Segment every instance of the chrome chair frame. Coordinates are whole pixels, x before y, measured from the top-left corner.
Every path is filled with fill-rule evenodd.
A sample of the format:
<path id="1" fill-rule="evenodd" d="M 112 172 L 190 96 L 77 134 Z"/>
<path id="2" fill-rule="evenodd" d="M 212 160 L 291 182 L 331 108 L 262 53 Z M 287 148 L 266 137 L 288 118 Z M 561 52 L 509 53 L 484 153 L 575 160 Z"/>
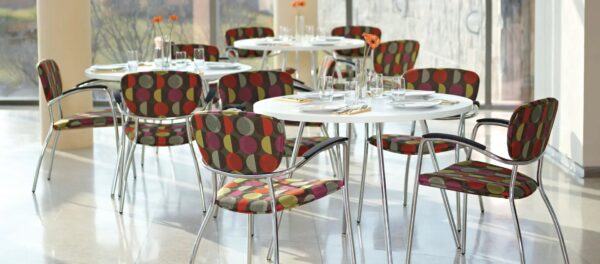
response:
<path id="1" fill-rule="evenodd" d="M 486 150 L 484 145 L 479 144 L 475 140 L 476 135 L 479 128 L 484 125 L 492 125 L 508 127 L 508 121 L 496 119 L 485 118 L 479 120 L 473 130 L 471 140 L 460 137 L 460 141 L 451 136 L 444 136 L 444 134 L 432 134 L 431 136 L 425 135 L 420 144 L 418 159 L 417 170 L 415 174 L 415 179 L 407 245 L 406 264 L 411 262 L 412 243 L 414 235 L 414 231 L 419 184 L 418 178 L 421 173 L 421 169 L 423 154 L 423 147 L 427 144 L 431 150 L 433 147 L 432 141 L 444 141 L 456 144 L 468 149 L 467 160 L 470 160 L 472 149 L 495 161 L 512 166 L 511 180 L 509 187 L 509 202 L 518 245 L 521 263 L 525 263 L 525 255 L 520 226 L 515 203 L 514 193 L 514 189 L 519 166 L 538 162 L 537 166 L 536 179 L 541 195 L 552 219 L 559 241 L 564 263 L 570 263 L 562 231 L 555 212 L 545 192 L 541 175 L 543 163 L 543 154 L 536 158 L 526 161 L 517 161 L 510 159 L 504 158 Z M 463 207 L 462 216 L 463 218 L 460 247 L 462 256 L 466 251 L 466 240 L 467 194 L 463 192 Z"/>
<path id="2" fill-rule="evenodd" d="M 193 248 L 189 263 L 194 264 L 203 233 L 211 217 L 207 217 L 213 214 L 217 207 L 217 192 L 220 185 L 217 179 L 217 174 L 226 177 L 252 179 L 262 179 L 267 181 L 271 198 L 271 208 L 276 208 L 276 198 L 273 185 L 273 178 L 276 177 L 288 175 L 299 169 L 305 165 L 316 156 L 323 151 L 341 145 L 344 150 L 344 185 L 341 189 L 344 202 L 343 232 L 344 230 L 349 247 L 351 256 L 350 257 L 351 263 L 356 263 L 353 235 L 351 223 L 351 219 L 348 188 L 349 182 L 349 148 L 347 138 L 333 138 L 311 148 L 307 153 L 314 152 L 314 153 L 305 155 L 301 161 L 296 164 L 279 171 L 264 174 L 248 175 L 237 174 L 219 170 L 206 165 L 203 160 L 203 166 L 207 169 L 212 172 L 212 199 L 208 211 L 201 224 Z M 279 252 L 278 229 L 281 219 L 278 215 L 277 210 L 272 210 L 271 214 L 272 220 L 272 230 L 273 236 L 272 240 L 273 262 L 279 264 Z M 249 215 L 248 228 L 248 252 L 252 248 L 253 224 L 253 215 Z M 190 127 L 190 120 L 188 120 L 188 127 Z M 248 256 L 248 261 L 252 257 Z"/>
<path id="3" fill-rule="evenodd" d="M 46 150 L 55 130 L 56 130 L 56 135 L 52 147 L 50 165 L 48 172 L 47 181 L 51 180 L 51 175 L 54 161 L 56 146 L 57 145 L 61 130 L 53 128 L 55 123 L 53 107 L 56 103 L 58 110 L 58 118 L 61 119 L 64 117 L 61 102 L 65 98 L 78 93 L 85 92 L 101 91 L 106 92 L 109 99 L 109 103 L 113 116 L 113 123 L 115 131 L 115 137 L 117 152 L 119 152 L 119 137 L 118 128 L 119 124 L 116 110 L 114 104 L 114 98 L 108 87 L 104 85 L 87 85 L 98 80 L 92 79 L 78 84 L 75 87 L 64 92 L 60 95 L 47 102 L 47 106 L 49 111 L 50 123 L 47 135 L 45 139 L 41 154 L 40 154 L 37 165 L 32 188 L 32 192 L 35 193 L 40 170 Z"/>

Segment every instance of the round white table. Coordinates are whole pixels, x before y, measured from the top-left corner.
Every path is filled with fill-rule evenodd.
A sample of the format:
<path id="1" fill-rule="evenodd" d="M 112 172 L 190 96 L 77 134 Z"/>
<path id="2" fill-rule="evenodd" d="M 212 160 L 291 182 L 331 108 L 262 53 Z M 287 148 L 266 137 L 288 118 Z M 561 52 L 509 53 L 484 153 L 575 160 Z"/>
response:
<path id="1" fill-rule="evenodd" d="M 364 47 L 365 43 L 363 39 L 352 39 L 348 38 L 330 39 L 332 41 L 320 40 L 309 40 L 293 41 L 295 40 L 277 41 L 270 37 L 268 38 L 256 38 L 239 40 L 234 42 L 234 47 L 241 49 L 267 51 L 276 51 L 289 52 L 293 51 L 298 52 L 311 52 L 311 76 L 313 80 L 313 87 L 316 87 L 317 83 L 316 74 L 316 52 L 321 51 L 332 51 L 337 50 L 359 48 Z M 282 71 L 284 71 L 286 66 L 286 55 L 284 58 L 282 65 Z M 263 52 L 263 62 L 266 61 L 267 52 Z"/>
<path id="2" fill-rule="evenodd" d="M 202 74 L 202 78 L 207 81 L 214 81 L 228 74 L 243 72 L 251 70 L 253 68 L 249 65 L 238 63 L 239 67 L 234 69 L 209 69 L 205 67 L 201 68 Z M 129 73 L 127 70 L 119 71 L 108 71 L 104 70 L 100 71 L 95 71 L 93 66 L 88 68 L 84 71 L 87 78 L 103 80 L 108 81 L 120 81 L 122 77 Z M 155 67 L 152 63 L 148 62 L 138 67 L 137 71 L 140 72 L 158 70 L 167 70 Z M 189 63 L 186 67 L 178 68 L 174 67 L 170 67 L 168 70 L 173 70 L 193 72 L 197 72 L 193 64 Z"/>
<path id="3" fill-rule="evenodd" d="M 459 114 L 463 119 L 465 114 L 473 109 L 473 101 L 467 98 L 453 95 L 441 94 L 434 94 L 429 97 L 445 100 L 453 104 L 443 104 L 429 108 L 411 109 L 402 109 L 396 108 L 389 103 L 390 99 L 386 98 L 375 99 L 370 103 L 372 110 L 368 112 L 360 113 L 353 115 L 341 115 L 334 113 L 310 113 L 301 111 L 300 107 L 307 104 L 296 103 L 280 100 L 273 98 L 262 100 L 254 104 L 254 112 L 274 117 L 282 120 L 295 121 L 300 121 L 300 130 L 296 140 L 292 157 L 296 155 L 305 121 L 306 122 L 345 123 L 349 124 L 358 123 L 374 123 L 376 127 L 376 133 L 381 193 L 382 197 L 382 206 L 388 263 L 392 263 L 391 237 L 390 235 L 388 205 L 387 200 L 387 191 L 383 158 L 382 137 L 383 123 L 390 122 L 419 121 L 422 128 L 423 134 L 429 133 L 425 120 L 454 116 Z M 336 104 L 343 105 L 343 100 L 334 100 L 333 102 L 326 103 L 315 101 L 310 104 Z M 351 134 L 350 125 L 348 124 L 346 133 L 349 138 Z M 349 155 L 349 148 L 346 149 L 345 155 Z"/>

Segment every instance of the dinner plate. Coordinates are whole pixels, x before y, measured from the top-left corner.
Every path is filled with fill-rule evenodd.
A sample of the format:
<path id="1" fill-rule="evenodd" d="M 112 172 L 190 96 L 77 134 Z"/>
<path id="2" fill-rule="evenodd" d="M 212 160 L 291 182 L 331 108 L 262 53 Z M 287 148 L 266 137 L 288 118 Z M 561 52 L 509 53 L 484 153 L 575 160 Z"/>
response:
<path id="1" fill-rule="evenodd" d="M 240 65 L 236 63 L 220 62 L 205 62 L 206 68 L 214 70 L 225 70 L 236 69 L 240 68 Z"/>
<path id="2" fill-rule="evenodd" d="M 408 97 L 423 97 L 435 94 L 437 92 L 433 91 L 417 90 L 407 90 L 405 96 Z"/>
<path id="3" fill-rule="evenodd" d="M 308 93 L 303 93 L 297 94 L 300 96 L 311 99 L 320 99 L 320 97 L 319 92 L 306 92 Z M 334 92 L 333 97 L 334 98 L 340 98 L 344 97 L 344 92 Z"/>
<path id="4" fill-rule="evenodd" d="M 318 113 L 327 113 L 336 111 L 343 107 L 343 105 L 336 105 L 325 104 L 321 105 L 306 105 L 299 108 L 301 112 Z"/>
<path id="5" fill-rule="evenodd" d="M 126 64 L 100 64 L 98 65 L 93 65 L 92 68 L 93 70 L 108 71 L 114 70 L 114 71 L 118 70 L 122 70 L 128 67 L 127 66 Z"/>
<path id="6" fill-rule="evenodd" d="M 428 108 L 436 106 L 442 103 L 442 100 L 437 99 L 437 100 L 418 101 L 406 102 L 396 102 L 392 103 L 393 106 L 397 108 L 409 109 L 420 108 Z"/>

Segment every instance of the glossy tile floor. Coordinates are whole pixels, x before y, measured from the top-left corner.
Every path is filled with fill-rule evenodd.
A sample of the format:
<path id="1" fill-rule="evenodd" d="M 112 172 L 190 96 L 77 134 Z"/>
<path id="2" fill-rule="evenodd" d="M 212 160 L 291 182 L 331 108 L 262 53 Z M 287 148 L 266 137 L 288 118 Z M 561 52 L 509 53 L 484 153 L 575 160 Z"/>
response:
<path id="1" fill-rule="evenodd" d="M 30 191 L 37 158 L 40 150 L 38 116 L 32 107 L 0 109 L 0 167 L 2 171 L 0 186 L 0 255 L 2 263 L 187 263 L 192 245 L 203 216 L 191 158 L 187 147 L 161 148 L 157 155 L 153 149 L 147 149 L 145 167 L 141 170 L 139 150 L 137 154 L 139 178 L 131 182 L 123 216 L 116 213 L 116 202 L 109 197 L 115 158 L 112 129 L 95 129 L 93 148 L 69 151 L 57 151 L 52 181 L 45 181 L 42 173 L 35 196 Z M 516 263 L 519 257 L 507 200 L 485 198 L 486 213 L 480 214 L 476 199 L 471 199 L 468 211 L 467 254 L 462 256 L 456 252 L 438 190 L 421 187 L 414 247 L 414 263 Z M 600 225 L 600 179 L 579 179 L 564 173 L 550 162 L 546 162 L 544 169 L 545 185 L 562 225 L 572 263 L 599 263 Z M 341 194 L 336 194 L 287 213 L 281 228 L 281 263 L 347 263 L 341 235 Z M 216 221 L 211 221 L 199 250 L 198 263 L 242 263 L 246 261 L 247 216 L 221 210 Z M 517 202 L 523 233 L 528 263 L 561 263 L 560 249 L 551 221 L 539 193 Z M 354 225 L 358 263 L 386 263 L 376 154 L 370 148 L 364 217 L 360 226 Z M 385 153 L 389 193 L 393 252 L 395 262 L 404 263 L 409 209 L 402 206 L 402 191 L 405 156 Z M 269 216 L 257 216 L 252 259 L 253 263 L 264 263 L 270 236 L 271 224 Z M 350 192 L 353 218 L 356 214 L 363 140 L 353 141 Z M 499 129 L 484 129 L 478 140 L 492 146 L 492 150 L 505 153 L 505 132 Z M 327 156 L 323 156 L 295 175 L 308 178 L 330 175 Z M 456 131 L 456 122 L 431 122 L 431 131 Z M 407 131 L 408 124 L 388 124 L 385 131 Z M 438 155 L 442 167 L 453 161 L 453 153 Z M 508 117 L 506 112 L 483 112 L 481 116 Z M 534 167 L 529 165 L 521 170 L 531 175 Z M 424 170 L 431 170 L 431 163 L 426 159 Z M 357 128 L 359 137 L 363 136 L 363 125 Z M 205 186 L 210 186 L 210 177 L 204 176 Z M 468 132 L 474 124 L 470 120 Z M 211 191 L 207 187 L 207 200 Z M 417 165 L 413 158 L 412 169 Z"/>

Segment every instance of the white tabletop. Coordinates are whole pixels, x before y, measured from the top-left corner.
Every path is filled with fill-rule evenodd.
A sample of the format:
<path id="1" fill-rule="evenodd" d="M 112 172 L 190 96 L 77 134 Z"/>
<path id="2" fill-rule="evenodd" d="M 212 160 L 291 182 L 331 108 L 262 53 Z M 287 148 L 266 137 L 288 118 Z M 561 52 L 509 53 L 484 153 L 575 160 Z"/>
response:
<path id="1" fill-rule="evenodd" d="M 304 105 L 311 104 L 322 104 L 322 102 L 315 101 L 308 103 L 297 103 L 278 100 L 277 98 L 271 98 L 259 101 L 253 105 L 254 112 L 274 117 L 283 120 L 305 122 L 346 123 L 374 123 L 397 122 L 434 119 L 452 116 L 462 114 L 472 110 L 473 104 L 472 100 L 459 96 L 443 94 L 433 94 L 429 98 L 443 99 L 458 102 L 451 105 L 440 105 L 429 108 L 411 109 L 402 109 L 392 106 L 389 98 L 385 98 L 372 99 L 371 107 L 372 111 L 351 115 L 341 115 L 334 113 L 310 113 L 301 111 L 299 108 Z M 343 105 L 343 99 L 338 99 L 327 104 L 336 104 Z"/>
<path id="2" fill-rule="evenodd" d="M 207 81 L 212 81 L 217 80 L 223 76 L 234 73 L 249 71 L 253 68 L 249 65 L 238 63 L 239 67 L 235 69 L 219 70 L 210 69 L 204 68 L 201 69 L 202 73 L 201 72 L 202 77 Z M 120 71 L 108 72 L 104 71 L 100 72 L 94 72 L 93 66 L 86 69 L 85 72 L 86 77 L 94 79 L 109 81 L 120 81 L 122 77 L 128 73 L 127 71 Z M 159 70 L 150 63 L 145 63 L 144 65 L 138 67 L 138 72 L 143 72 L 148 71 Z M 173 70 L 193 72 L 198 73 L 192 63 L 189 63 L 187 67 L 183 68 L 178 68 L 172 67 L 167 70 Z"/>
<path id="3" fill-rule="evenodd" d="M 235 41 L 233 46 L 236 48 L 254 50 L 261 50 L 265 51 L 270 50 L 293 51 L 330 51 L 334 50 L 358 48 L 364 47 L 365 43 L 363 39 L 356 39 L 344 38 L 338 41 L 274 41 L 273 38 L 254 38 L 252 39 L 247 39 Z"/>

